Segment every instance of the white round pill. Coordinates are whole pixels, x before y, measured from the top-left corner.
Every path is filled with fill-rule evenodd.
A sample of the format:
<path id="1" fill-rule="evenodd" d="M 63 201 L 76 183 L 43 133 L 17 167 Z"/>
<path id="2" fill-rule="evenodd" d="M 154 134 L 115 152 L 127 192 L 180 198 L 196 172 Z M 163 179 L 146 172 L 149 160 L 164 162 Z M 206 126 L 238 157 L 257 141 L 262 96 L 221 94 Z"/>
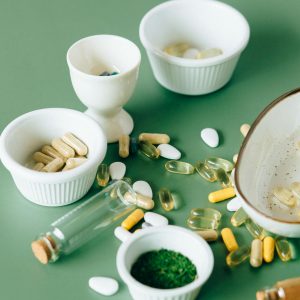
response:
<path id="1" fill-rule="evenodd" d="M 217 147 L 219 144 L 219 136 L 216 130 L 212 128 L 206 128 L 202 130 L 200 135 L 201 135 L 202 140 L 209 146 L 213 148 Z"/>
<path id="2" fill-rule="evenodd" d="M 160 156 L 165 158 L 173 160 L 177 160 L 181 158 L 181 152 L 173 146 L 169 144 L 161 144 L 157 147 L 160 151 Z"/>
<path id="3" fill-rule="evenodd" d="M 152 199 L 153 198 L 153 194 L 152 189 L 148 182 L 140 180 L 141 181 L 138 181 L 134 182 L 133 186 L 132 186 L 134 191 L 144 196 L 146 196 Z"/>
<path id="4" fill-rule="evenodd" d="M 150 227 L 152 227 L 152 225 L 146 222 L 143 222 L 141 226 L 143 230 L 144 229 Z"/>
<path id="5" fill-rule="evenodd" d="M 152 212 L 146 212 L 144 216 L 144 221 L 148 223 L 155 227 L 161 226 L 165 226 L 168 225 L 168 220 L 165 216 Z"/>
<path id="6" fill-rule="evenodd" d="M 100 277 L 93 277 L 89 279 L 89 287 L 92 289 L 96 292 L 102 295 L 109 296 L 113 295 L 117 292 L 119 288 L 119 284 L 118 283 L 115 279 L 107 277 L 102 277 L 98 276 Z"/>
<path id="7" fill-rule="evenodd" d="M 242 207 L 242 202 L 240 198 L 236 197 L 232 199 L 227 203 L 227 210 L 230 211 L 234 212 L 238 210 L 238 209 Z"/>
<path id="8" fill-rule="evenodd" d="M 119 180 L 123 178 L 126 172 L 126 165 L 124 163 L 120 162 L 115 162 L 111 164 L 110 164 L 109 168 L 109 172 L 111 177 L 111 179 L 115 180 Z"/>
<path id="9" fill-rule="evenodd" d="M 131 237 L 132 233 L 127 230 L 121 226 L 119 226 L 115 228 L 114 233 L 115 237 L 117 237 L 120 241 L 124 242 Z"/>
<path id="10" fill-rule="evenodd" d="M 199 52 L 199 50 L 195 48 L 190 48 L 186 50 L 183 54 L 183 58 L 190 59 L 197 59 Z"/>

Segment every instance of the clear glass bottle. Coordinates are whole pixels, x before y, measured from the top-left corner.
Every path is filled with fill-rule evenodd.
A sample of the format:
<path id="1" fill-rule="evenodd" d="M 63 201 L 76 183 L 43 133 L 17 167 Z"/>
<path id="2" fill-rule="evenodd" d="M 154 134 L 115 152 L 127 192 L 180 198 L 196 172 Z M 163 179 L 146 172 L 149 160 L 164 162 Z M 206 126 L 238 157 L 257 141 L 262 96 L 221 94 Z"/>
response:
<path id="1" fill-rule="evenodd" d="M 122 217 L 135 209 L 135 205 L 126 201 L 125 194 L 131 193 L 131 199 L 135 199 L 136 196 L 130 185 L 123 181 L 117 181 L 78 206 L 51 224 L 49 230 L 45 233 L 40 234 L 36 240 L 32 242 L 32 249 L 35 256 L 41 263 L 46 264 L 49 262 L 54 262 L 63 255 L 67 255 L 83 245 L 93 238 L 100 236 L 101 232 L 117 221 Z"/>

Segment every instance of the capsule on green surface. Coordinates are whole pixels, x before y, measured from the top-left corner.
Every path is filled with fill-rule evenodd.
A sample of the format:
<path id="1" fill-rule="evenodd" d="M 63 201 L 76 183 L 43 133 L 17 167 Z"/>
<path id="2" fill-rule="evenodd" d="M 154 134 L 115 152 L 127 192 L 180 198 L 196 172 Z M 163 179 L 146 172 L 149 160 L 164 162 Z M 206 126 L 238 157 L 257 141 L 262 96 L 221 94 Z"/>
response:
<path id="1" fill-rule="evenodd" d="M 194 168 L 192 165 L 186 162 L 174 160 L 170 160 L 172 161 L 168 161 L 165 165 L 165 169 L 170 172 L 180 174 L 184 174 L 188 175 L 189 174 L 193 174 L 195 169 Z"/>
<path id="2" fill-rule="evenodd" d="M 196 216 L 190 216 L 187 220 L 187 225 L 192 229 L 198 230 L 202 230 L 213 229 L 214 230 L 218 228 L 219 222 L 214 219 L 204 217 Z"/>
<path id="3" fill-rule="evenodd" d="M 225 188 L 230 187 L 232 186 L 231 181 L 229 177 L 225 171 L 223 170 L 225 169 L 220 168 L 215 171 L 216 175 L 218 181 L 220 182 L 221 186 Z"/>
<path id="4" fill-rule="evenodd" d="M 209 167 L 202 162 L 201 161 L 197 161 L 195 165 L 195 169 L 199 175 L 209 182 L 213 182 L 217 180 L 216 174 L 214 170 Z"/>
<path id="5" fill-rule="evenodd" d="M 240 226 L 241 225 L 249 218 L 247 214 L 246 213 L 243 208 L 240 208 L 232 215 L 231 220 L 231 224 L 236 227 Z"/>
<path id="6" fill-rule="evenodd" d="M 292 253 L 291 249 L 290 244 L 287 239 L 286 239 L 282 237 L 278 237 L 277 239 L 276 237 L 275 244 L 276 250 L 279 257 L 283 262 L 286 262 L 292 259 Z"/>
<path id="7" fill-rule="evenodd" d="M 103 187 L 107 186 L 110 177 L 109 173 L 109 169 L 107 165 L 105 164 L 100 164 L 99 168 L 98 166 L 97 177 L 96 175 L 97 182 L 99 186 Z"/>
<path id="8" fill-rule="evenodd" d="M 291 239 L 287 242 L 289 242 L 291 251 L 291 259 L 294 260 L 298 258 L 299 258 L 300 252 L 299 245 L 300 247 L 299 239 L 295 240 L 297 239 Z"/>
<path id="9" fill-rule="evenodd" d="M 240 264 L 246 260 L 250 256 L 251 250 L 249 246 L 243 245 L 236 250 L 229 253 L 226 258 L 226 264 L 230 267 L 234 267 Z"/>
<path id="10" fill-rule="evenodd" d="M 170 211 L 174 209 L 174 200 L 170 191 L 166 188 L 161 188 L 158 193 L 160 202 L 162 207 L 165 211 Z"/>
<path id="11" fill-rule="evenodd" d="M 245 225 L 249 233 L 255 238 L 263 240 L 266 235 L 266 233 L 265 231 L 262 227 L 255 223 L 249 218 L 245 221 Z"/>
<path id="12" fill-rule="evenodd" d="M 213 219 L 217 221 L 221 221 L 220 220 L 222 216 L 222 215 L 218 210 L 210 208 L 195 208 L 191 210 L 190 215 L 191 216 L 199 217 L 203 217 Z"/>
<path id="13" fill-rule="evenodd" d="M 139 148 L 142 153 L 146 156 L 152 159 L 156 159 L 159 158 L 160 154 L 160 152 L 154 145 L 147 141 L 143 141 L 139 142 Z"/>
<path id="14" fill-rule="evenodd" d="M 217 169 L 221 168 L 226 172 L 230 172 L 234 168 L 234 164 L 231 162 L 225 159 L 216 157 L 210 157 L 212 158 L 208 158 L 205 160 L 205 164 L 209 167 L 213 169 Z"/>

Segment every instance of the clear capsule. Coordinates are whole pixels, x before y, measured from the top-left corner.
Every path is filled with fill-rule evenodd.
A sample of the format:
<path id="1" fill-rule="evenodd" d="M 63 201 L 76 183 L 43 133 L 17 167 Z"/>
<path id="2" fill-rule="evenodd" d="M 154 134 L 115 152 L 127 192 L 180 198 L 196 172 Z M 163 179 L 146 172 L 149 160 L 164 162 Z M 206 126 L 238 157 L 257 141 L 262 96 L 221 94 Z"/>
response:
<path id="1" fill-rule="evenodd" d="M 230 267 L 234 267 L 240 264 L 249 258 L 251 251 L 249 246 L 243 245 L 236 250 L 229 253 L 226 258 L 226 264 Z"/>
<path id="2" fill-rule="evenodd" d="M 275 244 L 276 250 L 279 257 L 283 262 L 287 262 L 287 261 L 291 260 L 292 256 L 292 253 L 290 245 L 287 239 L 286 239 L 282 237 L 278 237 L 277 239 L 276 237 Z"/>
<path id="3" fill-rule="evenodd" d="M 290 187 L 290 188 L 292 192 L 296 197 L 300 198 L 300 182 L 293 182 Z"/>
<path id="4" fill-rule="evenodd" d="M 263 240 L 266 235 L 266 233 L 264 229 L 262 227 L 255 223 L 249 218 L 245 221 L 245 225 L 248 231 L 253 237 L 258 239 Z"/>
<path id="5" fill-rule="evenodd" d="M 161 188 L 158 193 L 160 202 L 162 207 L 165 211 L 170 211 L 174 209 L 174 200 L 172 195 L 169 189 L 165 188 Z"/>
<path id="6" fill-rule="evenodd" d="M 144 142 L 139 142 L 139 148 L 142 153 L 146 156 L 152 159 L 156 159 L 159 158 L 160 154 L 160 151 L 154 145 L 147 141 L 142 141 Z"/>
<path id="7" fill-rule="evenodd" d="M 195 169 L 190 163 L 174 160 L 170 160 L 172 161 L 168 161 L 165 165 L 165 169 L 170 172 L 180 174 L 184 174 L 188 175 L 189 174 L 193 174 L 195 170 Z"/>
<path id="8" fill-rule="evenodd" d="M 105 164 L 100 164 L 100 166 L 98 168 L 97 174 L 96 178 L 99 186 L 103 187 L 107 186 L 110 177 L 109 173 L 109 169 L 107 165 Z"/>
<path id="9" fill-rule="evenodd" d="M 222 169 L 226 172 L 230 172 L 234 168 L 234 164 L 231 162 L 225 159 L 216 157 L 210 157 L 212 158 L 208 158 L 205 160 L 205 164 L 209 167 L 213 169 L 217 169 L 221 168 Z"/>
<path id="10" fill-rule="evenodd" d="M 217 180 L 216 174 L 214 170 L 210 168 L 202 162 L 201 161 L 197 161 L 194 167 L 198 174 L 204 178 L 206 180 L 210 182 L 213 182 Z"/>
<path id="11" fill-rule="evenodd" d="M 280 202 L 289 207 L 293 207 L 296 205 L 297 201 L 297 199 L 293 193 L 289 189 L 281 187 L 275 187 L 272 192 L 273 194 Z"/>
<path id="12" fill-rule="evenodd" d="M 222 216 L 222 215 L 218 210 L 210 208 L 195 208 L 190 211 L 190 216 L 201 217 L 203 217 L 213 219 L 219 222 Z"/>
<path id="13" fill-rule="evenodd" d="M 251 266 L 256 268 L 261 266 L 262 265 L 263 257 L 263 245 L 261 240 L 259 239 L 254 239 L 252 242 L 251 246 L 251 250 L 250 261 Z"/>
<path id="14" fill-rule="evenodd" d="M 300 255 L 299 242 L 298 240 L 292 239 L 293 240 L 289 240 L 290 247 L 291 251 L 291 259 L 294 260 L 298 258 L 299 258 Z"/>
<path id="15" fill-rule="evenodd" d="M 243 208 L 240 208 L 232 215 L 231 220 L 231 224 L 236 227 L 237 227 L 245 223 L 245 221 L 249 218 L 247 214 L 246 213 Z"/>
<path id="16" fill-rule="evenodd" d="M 214 219 L 212 219 L 204 217 L 194 216 L 190 216 L 187 220 L 187 224 L 191 229 L 200 230 L 204 230 L 211 229 L 215 230 L 218 228 L 219 224 L 219 222 Z"/>
<path id="17" fill-rule="evenodd" d="M 218 180 L 223 188 L 231 187 L 232 186 L 231 181 L 229 177 L 225 171 L 223 170 L 225 169 L 220 168 L 215 171 L 216 173 L 217 180 Z"/>

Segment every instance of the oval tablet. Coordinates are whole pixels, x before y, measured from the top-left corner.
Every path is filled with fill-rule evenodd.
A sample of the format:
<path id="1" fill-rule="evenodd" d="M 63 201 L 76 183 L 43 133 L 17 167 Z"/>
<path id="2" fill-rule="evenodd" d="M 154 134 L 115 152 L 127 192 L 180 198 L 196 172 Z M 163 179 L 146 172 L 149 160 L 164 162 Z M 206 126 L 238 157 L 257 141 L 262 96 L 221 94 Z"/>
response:
<path id="1" fill-rule="evenodd" d="M 169 223 L 167 218 L 162 215 L 152 212 L 146 212 L 144 216 L 144 220 L 151 225 L 156 227 L 161 226 L 165 226 Z"/>
<path id="2" fill-rule="evenodd" d="M 115 162 L 111 164 L 110 164 L 109 168 L 109 172 L 112 180 L 119 180 L 123 178 L 126 172 L 126 165 L 124 163 L 120 162 Z"/>
<path id="3" fill-rule="evenodd" d="M 212 128 L 206 128 L 202 130 L 200 135 L 201 135 L 202 140 L 209 146 L 213 148 L 217 147 L 219 144 L 219 136 L 216 130 Z"/>
<path id="4" fill-rule="evenodd" d="M 120 241 L 124 242 L 129 238 L 131 237 L 132 233 L 127 230 L 121 226 L 119 226 L 115 228 L 114 233 L 115 237 L 117 237 Z"/>
<path id="5" fill-rule="evenodd" d="M 148 182 L 140 180 L 141 181 L 138 181 L 134 182 L 133 186 L 132 186 L 134 191 L 140 194 L 148 197 L 152 199 L 153 198 L 153 194 L 152 189 Z"/>
<path id="6" fill-rule="evenodd" d="M 230 211 L 234 212 L 238 210 L 238 209 L 242 207 L 242 202 L 240 198 L 236 197 L 234 197 L 234 198 L 230 200 L 227 204 L 227 210 Z"/>
<path id="7" fill-rule="evenodd" d="M 119 284 L 118 283 L 115 279 L 107 277 L 93 277 L 89 279 L 89 287 L 95 291 L 96 292 L 102 295 L 109 296 L 113 295 L 117 292 L 119 288 Z"/>
<path id="8" fill-rule="evenodd" d="M 160 156 L 168 159 L 177 160 L 181 158 L 181 152 L 173 146 L 169 144 L 161 144 L 156 148 L 158 148 L 160 152 Z"/>

